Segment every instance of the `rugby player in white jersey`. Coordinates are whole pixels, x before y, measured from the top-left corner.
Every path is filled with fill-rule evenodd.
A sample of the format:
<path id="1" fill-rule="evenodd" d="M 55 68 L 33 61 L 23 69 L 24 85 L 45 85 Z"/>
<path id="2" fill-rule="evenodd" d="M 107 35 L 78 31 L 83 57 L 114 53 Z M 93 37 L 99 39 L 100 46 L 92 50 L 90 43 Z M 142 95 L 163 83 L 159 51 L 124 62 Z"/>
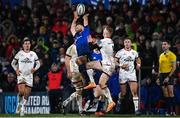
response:
<path id="1" fill-rule="evenodd" d="M 133 101 L 136 114 L 138 111 L 138 98 L 137 89 L 138 87 L 136 73 L 136 69 L 138 70 L 140 69 L 141 65 L 141 61 L 138 55 L 137 51 L 136 51 L 131 48 L 131 40 L 129 38 L 125 38 L 124 41 L 124 48 L 120 50 L 116 53 L 115 58 L 116 62 L 118 63 L 120 67 L 119 74 L 119 79 L 121 90 L 121 99 L 123 99 L 126 93 L 126 89 L 127 85 L 126 83 L 128 83 L 130 87 L 131 92 L 133 96 Z M 135 66 L 134 64 L 135 62 Z M 136 64 L 136 68 L 135 67 Z"/>
<path id="2" fill-rule="evenodd" d="M 109 90 L 109 89 L 106 84 L 109 78 L 112 74 L 115 68 L 115 64 L 113 56 L 114 51 L 113 50 L 114 44 L 111 38 L 110 38 L 113 32 L 112 28 L 111 28 L 108 26 L 106 26 L 103 30 L 103 35 L 104 39 L 101 39 L 100 42 L 96 43 L 101 47 L 100 51 L 102 55 L 102 61 L 92 61 L 87 63 L 86 66 L 87 69 L 95 69 L 99 70 L 103 72 L 99 80 L 99 84 L 96 87 L 95 93 L 94 93 L 96 98 L 97 97 L 104 95 L 108 100 L 108 105 L 106 111 L 107 112 L 111 111 L 114 108 L 115 104 L 112 99 L 111 94 Z M 91 39 L 88 40 L 92 40 L 91 38 L 92 38 L 90 34 L 89 38 Z"/>
<path id="3" fill-rule="evenodd" d="M 71 81 L 74 86 L 76 91 L 70 95 L 70 97 L 66 99 L 63 103 L 63 107 L 65 107 L 66 107 L 68 103 L 72 101 L 72 100 L 76 98 L 79 109 L 79 113 L 80 115 L 84 115 L 84 112 L 82 106 L 82 95 L 83 85 L 83 81 L 82 81 L 83 79 L 81 73 L 79 72 L 79 68 L 77 64 L 76 65 L 76 60 L 78 57 L 77 53 L 76 46 L 77 45 L 73 44 L 67 49 L 65 59 L 65 63 L 67 70 L 67 74 L 68 78 L 71 78 Z M 63 108 L 63 110 L 66 109 L 64 108 Z M 66 111 L 62 111 L 64 112 Z"/>
<path id="4" fill-rule="evenodd" d="M 26 102 L 27 104 L 28 97 L 31 91 L 31 89 L 33 85 L 33 73 L 40 68 L 40 63 L 38 57 L 36 53 L 30 50 L 31 46 L 30 39 L 27 37 L 25 37 L 23 41 L 23 49 L 18 52 L 15 56 L 11 64 L 13 68 L 16 72 L 17 76 L 18 90 L 19 91 L 18 96 L 18 102 L 17 106 L 16 113 L 20 113 L 20 115 L 24 115 L 25 108 Z"/>

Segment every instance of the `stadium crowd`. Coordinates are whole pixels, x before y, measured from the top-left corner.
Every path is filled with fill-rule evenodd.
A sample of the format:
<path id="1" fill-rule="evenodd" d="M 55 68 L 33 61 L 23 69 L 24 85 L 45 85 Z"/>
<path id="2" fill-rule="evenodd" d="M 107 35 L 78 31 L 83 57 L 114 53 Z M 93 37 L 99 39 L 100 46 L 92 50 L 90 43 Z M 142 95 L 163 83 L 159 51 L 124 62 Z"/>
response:
<path id="1" fill-rule="evenodd" d="M 115 46 L 114 48 L 115 52 L 123 48 L 123 39 L 127 36 L 131 38 L 133 43 L 132 47 L 138 52 L 142 61 L 141 78 L 141 108 L 143 113 L 161 113 L 162 109 L 163 109 L 162 93 L 156 81 L 156 74 L 158 66 L 158 59 L 162 51 L 161 46 L 162 39 L 166 39 L 170 41 L 171 45 L 171 50 L 177 55 L 177 67 L 174 77 L 176 104 L 177 108 L 180 107 L 180 69 L 179 65 L 180 59 L 180 26 L 178 1 L 172 0 L 166 7 L 155 0 L 151 0 L 147 5 L 143 6 L 135 3 L 131 6 L 125 1 L 119 3 L 111 2 L 110 5 L 110 10 L 105 10 L 103 3 L 99 2 L 95 10 L 93 6 L 87 6 L 86 12 L 90 13 L 89 18 L 89 22 L 91 30 L 99 34 L 98 37 L 102 39 L 102 33 L 104 25 L 108 25 L 112 27 L 114 31 L 112 39 L 113 39 Z M 41 66 L 39 70 L 35 73 L 34 84 L 32 90 L 33 92 L 48 91 L 47 83 L 48 79 L 47 75 L 50 70 L 52 64 L 54 63 L 58 64 L 58 68 L 66 75 L 66 70 L 64 62 L 66 49 L 73 43 L 73 38 L 69 29 L 73 18 L 73 11 L 76 7 L 72 7 L 67 3 L 62 0 L 52 0 L 52 2 L 46 2 L 42 0 L 33 0 L 31 8 L 27 5 L 27 0 L 22 0 L 20 4 L 9 5 L 10 3 L 4 3 L 0 0 L 0 92 L 17 92 L 16 76 L 10 64 L 15 54 L 20 50 L 22 39 L 28 36 L 31 40 L 32 44 L 31 49 L 36 52 L 40 60 Z M 118 96 L 119 92 L 116 87 L 120 84 L 116 85 L 118 77 L 111 77 L 116 79 L 113 79 L 109 83 L 113 97 L 118 103 Z M 66 85 L 62 89 L 68 93 L 72 92 L 70 80 L 65 76 L 63 76 L 63 85 Z"/>

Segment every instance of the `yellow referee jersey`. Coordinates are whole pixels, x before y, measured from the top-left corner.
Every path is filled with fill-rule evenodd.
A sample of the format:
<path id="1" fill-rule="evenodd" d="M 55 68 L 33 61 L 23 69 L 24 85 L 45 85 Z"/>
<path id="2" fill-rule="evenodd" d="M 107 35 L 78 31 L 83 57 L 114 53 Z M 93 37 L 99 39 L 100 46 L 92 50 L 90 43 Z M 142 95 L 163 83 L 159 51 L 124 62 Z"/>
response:
<path id="1" fill-rule="evenodd" d="M 159 72 L 162 73 L 167 73 L 171 72 L 173 64 L 174 63 L 176 63 L 176 56 L 173 52 L 169 51 L 166 53 L 162 53 L 159 58 Z"/>

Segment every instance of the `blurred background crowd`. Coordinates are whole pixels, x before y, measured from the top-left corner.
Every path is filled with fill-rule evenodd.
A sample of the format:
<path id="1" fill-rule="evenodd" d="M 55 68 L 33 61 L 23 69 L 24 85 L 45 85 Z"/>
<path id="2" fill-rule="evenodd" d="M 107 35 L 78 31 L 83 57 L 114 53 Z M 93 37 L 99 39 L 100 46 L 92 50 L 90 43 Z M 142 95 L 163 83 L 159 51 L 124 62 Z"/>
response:
<path id="1" fill-rule="evenodd" d="M 76 7 L 71 7 L 69 1 L 63 0 L 0 0 L 0 92 L 17 92 L 16 76 L 10 64 L 14 56 L 21 48 L 21 42 L 24 37 L 30 37 L 32 44 L 31 49 L 36 52 L 41 62 L 41 66 L 34 76 L 34 84 L 32 90 L 33 92 L 44 91 L 48 91 L 47 82 L 47 73 L 50 71 L 52 63 L 58 64 L 58 68 L 66 74 L 66 69 L 64 65 L 64 59 L 66 50 L 73 42 L 73 38 L 69 30 L 73 16 L 73 9 Z M 123 38 L 128 35 L 132 40 L 134 49 L 137 50 L 142 61 L 141 79 L 142 91 L 146 93 L 142 95 L 142 100 L 147 97 L 146 101 L 142 101 L 142 109 L 149 109 L 153 103 L 156 108 L 160 97 L 158 99 L 156 95 L 160 95 L 157 90 L 159 90 L 156 81 L 155 72 L 158 66 L 158 60 L 159 56 L 162 51 L 161 46 L 161 41 L 165 38 L 171 42 L 171 50 L 177 55 L 177 69 L 174 76 L 176 79 L 175 84 L 178 91 L 180 87 L 180 70 L 179 66 L 180 56 L 180 28 L 179 11 L 180 9 L 178 0 L 172 0 L 166 5 L 159 3 L 158 0 L 149 0 L 148 4 L 141 5 L 135 2 L 130 5 L 127 0 L 110 1 L 109 9 L 105 9 L 104 5 L 100 0 L 96 7 L 92 6 L 86 6 L 86 12 L 90 13 L 89 18 L 89 22 L 91 30 L 97 32 L 100 39 L 102 36 L 102 30 L 104 25 L 109 25 L 115 30 L 112 38 L 115 44 L 115 52 L 123 48 Z M 71 82 L 63 75 L 64 90 L 71 92 Z M 177 105 L 180 105 L 180 99 L 177 94 Z M 116 81 L 113 80 L 110 84 L 115 84 Z M 152 94 L 154 89 L 157 93 Z M 118 96 L 118 93 L 114 94 Z M 150 94 L 151 96 L 145 95 Z"/>

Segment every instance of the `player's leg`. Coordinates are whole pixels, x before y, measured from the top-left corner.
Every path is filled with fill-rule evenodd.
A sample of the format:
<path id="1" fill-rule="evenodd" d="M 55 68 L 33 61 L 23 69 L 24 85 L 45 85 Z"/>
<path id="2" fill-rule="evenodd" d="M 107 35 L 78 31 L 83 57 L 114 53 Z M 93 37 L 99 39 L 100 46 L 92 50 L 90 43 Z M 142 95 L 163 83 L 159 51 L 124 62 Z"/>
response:
<path id="1" fill-rule="evenodd" d="M 82 77 L 80 73 L 73 73 L 72 76 L 73 76 L 71 80 L 74 86 L 76 91 L 69 96 L 63 103 L 63 107 L 66 107 L 72 100 L 76 98 L 79 110 L 80 114 L 81 113 L 83 112 L 82 105 L 82 96 L 83 84 Z"/>
<path id="2" fill-rule="evenodd" d="M 79 79 L 81 74 L 79 73 L 72 73 L 72 77 L 71 81 L 73 85 L 75 88 L 76 89 L 78 89 L 78 84 L 83 82 L 81 81 L 83 80 L 77 80 Z M 73 92 L 63 103 L 63 106 L 66 107 L 72 100 L 76 98 L 77 94 L 77 91 Z"/>
<path id="3" fill-rule="evenodd" d="M 169 98 L 168 97 L 169 101 L 170 113 L 172 115 L 176 115 L 175 110 L 175 105 L 174 101 L 175 103 L 174 96 L 174 85 L 173 87 L 174 82 L 173 78 L 170 78 L 169 82 L 168 83 L 167 87 Z"/>
<path id="4" fill-rule="evenodd" d="M 23 83 L 19 83 L 18 86 L 18 92 L 19 90 L 18 95 L 18 101 L 16 111 L 16 113 L 20 113 L 23 102 L 23 98 L 25 89 L 25 84 Z"/>
<path id="5" fill-rule="evenodd" d="M 25 83 L 23 78 L 21 77 L 23 76 L 19 76 L 17 77 L 18 91 L 18 103 L 17 104 L 16 113 L 20 113 L 22 105 L 24 93 L 25 91 Z"/>
<path id="6" fill-rule="evenodd" d="M 169 96 L 168 100 L 169 98 L 169 103 L 171 115 L 176 115 L 175 112 L 175 105 L 174 100 L 175 102 L 174 98 L 174 94 L 173 89 L 174 91 L 173 87 L 174 89 L 173 85 L 168 85 L 167 87 Z"/>
<path id="7" fill-rule="evenodd" d="M 82 75 L 84 79 L 85 83 L 85 85 L 88 85 L 91 80 L 89 80 L 93 77 L 92 72 L 93 71 L 88 71 L 86 70 L 86 66 L 87 60 L 88 62 L 87 56 L 81 56 L 77 58 L 76 61 L 76 62 L 79 67 L 79 71 Z"/>
<path id="8" fill-rule="evenodd" d="M 87 72 L 88 72 L 90 76 L 90 79 L 91 83 L 87 86 L 83 88 L 85 89 L 89 89 L 97 87 L 96 86 L 96 85 L 93 78 L 93 70 L 91 69 L 93 69 L 97 70 L 102 71 L 102 66 L 100 62 L 98 61 L 91 61 L 87 63 L 86 62 L 86 66 Z"/>
<path id="9" fill-rule="evenodd" d="M 78 76 L 79 80 L 75 85 L 76 92 L 77 96 L 76 94 L 76 100 L 78 105 L 79 113 L 80 115 L 84 115 L 83 111 L 84 112 L 82 105 L 82 98 L 83 84 L 83 80 L 82 82 L 83 79 L 81 75 L 81 73 L 79 77 Z"/>
<path id="10" fill-rule="evenodd" d="M 25 107 L 27 103 L 29 95 L 30 95 L 33 84 L 33 75 L 29 75 L 29 76 L 24 77 L 24 79 L 26 86 L 25 84 L 24 95 L 22 105 L 22 106 L 20 114 L 22 117 L 24 115 Z"/>
<path id="11" fill-rule="evenodd" d="M 99 85 L 102 90 L 103 95 L 108 99 L 108 106 L 106 110 L 106 112 L 108 112 L 112 110 L 114 108 L 115 104 L 112 99 L 110 91 L 106 84 L 109 78 L 109 75 L 108 75 L 104 73 L 102 73 L 102 74 L 99 81 Z"/>
<path id="12" fill-rule="evenodd" d="M 127 92 L 127 79 L 125 75 L 127 75 L 123 73 L 119 73 L 119 77 L 120 91 L 121 91 L 119 97 L 121 103 L 123 103 L 125 100 L 125 96 Z M 122 108 L 124 107 L 119 106 Z M 121 109 L 121 111 L 122 111 L 122 110 Z"/>
<path id="13" fill-rule="evenodd" d="M 162 90 L 164 99 L 166 106 L 165 104 L 166 108 L 166 114 L 164 114 L 168 116 L 170 113 L 169 109 L 170 111 L 170 105 L 169 96 L 167 84 L 169 83 L 164 84 L 164 81 L 168 74 L 166 73 L 161 73 L 160 76 L 159 81 L 160 79 L 160 83 Z"/>
<path id="14" fill-rule="evenodd" d="M 139 100 L 137 92 L 138 86 L 138 85 L 136 81 L 132 81 L 130 82 L 129 83 L 130 89 L 133 97 L 133 101 L 135 109 L 135 112 L 138 112 L 138 107 L 139 109 L 138 105 L 139 107 Z"/>
<path id="15" fill-rule="evenodd" d="M 104 103 L 105 103 L 105 99 L 104 96 L 100 96 L 98 101 L 98 105 L 97 109 L 95 113 L 96 116 L 103 116 L 105 112 L 103 109 Z"/>

